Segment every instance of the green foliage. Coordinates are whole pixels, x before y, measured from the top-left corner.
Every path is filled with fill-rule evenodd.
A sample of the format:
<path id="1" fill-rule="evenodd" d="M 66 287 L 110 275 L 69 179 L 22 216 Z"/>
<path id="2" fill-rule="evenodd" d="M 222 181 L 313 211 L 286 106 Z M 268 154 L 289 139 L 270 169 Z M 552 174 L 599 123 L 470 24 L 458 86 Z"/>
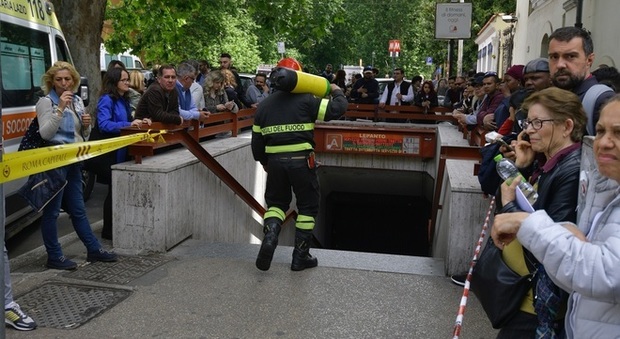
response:
<path id="1" fill-rule="evenodd" d="M 114 53 L 130 49 L 150 63 L 177 62 L 187 58 L 208 60 L 214 64 L 222 51 L 233 55 L 235 65 L 240 71 L 253 72 L 258 64 L 275 64 L 280 57 L 275 44 L 280 41 L 285 43 L 287 55 L 297 58 L 312 72 L 320 72 L 328 62 L 337 68 L 341 65 L 373 65 L 388 74 L 394 65 L 404 68 L 408 77 L 420 73 L 429 78 L 435 67 L 425 65 L 426 57 L 432 57 L 436 66 L 446 63 L 448 41 L 434 39 L 434 21 L 436 0 L 213 0 L 186 0 L 173 2 L 161 0 L 124 0 L 118 7 L 108 5 L 107 18 L 113 23 L 114 31 L 106 42 L 106 48 Z M 510 13 L 514 11 L 516 0 L 497 1 L 493 0 L 476 0 L 473 4 L 472 39 L 465 41 L 463 66 L 465 70 L 475 63 L 477 52 L 473 39 L 493 13 L 501 12 Z M 388 53 L 388 42 L 393 39 L 401 40 L 401 52 L 399 58 L 392 59 Z"/>

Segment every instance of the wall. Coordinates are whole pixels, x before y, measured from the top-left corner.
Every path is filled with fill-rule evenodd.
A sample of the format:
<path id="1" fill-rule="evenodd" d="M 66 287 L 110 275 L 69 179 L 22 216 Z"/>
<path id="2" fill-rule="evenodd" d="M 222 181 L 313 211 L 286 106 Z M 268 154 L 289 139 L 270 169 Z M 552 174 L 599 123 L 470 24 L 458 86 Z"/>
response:
<path id="1" fill-rule="evenodd" d="M 535 58 L 547 56 L 545 40 L 556 28 L 575 25 L 576 19 L 576 1 L 556 0 L 533 1 L 529 0 L 517 0 L 516 14 L 518 18 L 516 26 L 514 55 L 513 64 L 524 64 Z M 620 62 L 620 52 L 617 48 L 620 43 L 620 35 L 616 34 L 616 28 L 617 14 L 620 10 L 620 2 L 615 0 L 584 0 L 582 16 L 583 27 L 591 32 L 594 43 L 595 60 L 593 66 L 593 71 L 600 63 L 605 63 L 611 66 L 618 67 L 617 63 Z"/>
<path id="2" fill-rule="evenodd" d="M 183 148 L 171 151 L 164 154 L 145 158 L 142 164 L 126 163 L 115 165 L 113 172 L 114 248 L 132 252 L 149 251 L 164 252 L 188 237 L 213 242 L 238 243 L 259 243 L 262 238 L 262 216 L 252 212 L 250 208 L 188 151 Z M 265 173 L 259 164 L 251 160 L 250 140 L 247 133 L 245 137 L 218 139 L 202 144 L 224 168 L 263 205 Z M 290 231 L 285 229 L 283 233 L 283 239 L 287 239 Z"/>

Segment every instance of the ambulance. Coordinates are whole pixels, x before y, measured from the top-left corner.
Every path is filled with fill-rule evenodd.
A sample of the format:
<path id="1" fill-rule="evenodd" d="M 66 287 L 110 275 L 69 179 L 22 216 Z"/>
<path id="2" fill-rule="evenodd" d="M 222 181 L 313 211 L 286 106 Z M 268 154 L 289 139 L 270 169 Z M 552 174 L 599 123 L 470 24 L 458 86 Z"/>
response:
<path id="1" fill-rule="evenodd" d="M 35 115 L 35 105 L 42 93 L 41 88 L 41 78 L 48 68 L 57 60 L 73 63 L 69 51 L 51 2 L 44 0 L 0 0 L 0 65 L 2 77 L 0 82 L 2 97 L 2 123 L 3 153 L 16 152 L 22 137 Z M 28 223 L 28 217 L 32 212 L 26 202 L 15 193 L 24 183 L 26 179 L 9 181 L 3 185 L 5 201 L 5 226 L 17 222 Z M 85 81 L 80 87 L 79 94 L 87 103 L 88 99 L 88 88 Z M 7 227 L 7 238 L 12 235 Z"/>

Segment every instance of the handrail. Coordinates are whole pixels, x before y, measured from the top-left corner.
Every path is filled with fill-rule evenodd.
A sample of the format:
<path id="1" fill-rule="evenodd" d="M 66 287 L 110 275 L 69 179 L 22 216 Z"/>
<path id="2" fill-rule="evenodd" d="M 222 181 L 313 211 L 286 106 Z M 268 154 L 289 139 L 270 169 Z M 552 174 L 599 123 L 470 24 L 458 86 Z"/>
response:
<path id="1" fill-rule="evenodd" d="M 182 125 L 163 124 L 155 121 L 149 128 L 154 130 L 167 129 L 165 130 L 187 129 L 190 135 L 196 140 L 201 140 L 208 137 L 214 136 L 220 133 L 232 132 L 232 136 L 237 136 L 239 132 L 242 128 L 251 127 L 253 123 L 253 118 L 257 108 L 246 108 L 238 111 L 238 113 L 226 112 L 212 113 L 206 122 L 200 123 L 196 120 L 185 121 Z M 155 154 L 153 150 L 181 143 L 176 137 L 171 138 L 164 138 L 165 143 L 157 144 L 146 142 L 137 143 L 129 146 L 129 155 L 134 156 L 136 163 L 141 163 L 143 156 L 151 156 Z M 134 127 L 121 128 L 121 135 L 129 134 L 145 130 Z"/>
<path id="2" fill-rule="evenodd" d="M 167 144 L 172 143 L 178 143 L 184 146 L 200 161 L 223 182 L 253 210 L 262 216 L 267 211 L 227 170 L 205 149 L 200 145 L 199 140 L 196 136 L 195 129 L 187 128 L 196 126 L 198 122 L 188 122 L 181 125 L 173 125 L 158 123 L 153 123 L 150 130 L 166 130 L 165 138 Z M 293 209 L 286 214 L 285 222 L 296 217 L 296 212 Z M 137 133 L 140 130 L 136 128 L 126 128 L 121 132 L 125 134 Z"/>
<path id="3" fill-rule="evenodd" d="M 367 104 L 349 103 L 345 114 L 345 118 L 360 118 L 375 121 L 381 121 L 385 119 L 396 120 L 404 122 L 409 120 L 420 121 L 445 121 L 454 122 L 457 120 L 450 114 L 452 110 L 445 107 L 434 107 L 427 109 L 417 106 L 395 106 L 387 105 L 382 108 L 374 104 Z"/>

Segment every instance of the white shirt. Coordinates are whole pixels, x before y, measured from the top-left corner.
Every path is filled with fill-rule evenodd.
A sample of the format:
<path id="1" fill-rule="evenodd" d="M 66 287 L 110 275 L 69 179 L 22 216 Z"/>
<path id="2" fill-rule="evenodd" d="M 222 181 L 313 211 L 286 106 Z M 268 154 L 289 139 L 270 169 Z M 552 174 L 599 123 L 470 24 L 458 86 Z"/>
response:
<path id="1" fill-rule="evenodd" d="M 402 100 L 398 100 L 397 95 L 400 91 L 400 85 L 404 82 L 402 81 L 398 83 L 394 83 L 394 88 L 392 91 L 390 101 L 391 105 L 400 105 L 402 101 L 412 103 L 414 96 L 412 87 L 414 86 L 410 85 L 407 94 L 402 96 Z M 388 91 L 387 85 L 381 96 L 380 103 L 384 103 L 386 104 L 388 103 L 387 99 Z"/>

